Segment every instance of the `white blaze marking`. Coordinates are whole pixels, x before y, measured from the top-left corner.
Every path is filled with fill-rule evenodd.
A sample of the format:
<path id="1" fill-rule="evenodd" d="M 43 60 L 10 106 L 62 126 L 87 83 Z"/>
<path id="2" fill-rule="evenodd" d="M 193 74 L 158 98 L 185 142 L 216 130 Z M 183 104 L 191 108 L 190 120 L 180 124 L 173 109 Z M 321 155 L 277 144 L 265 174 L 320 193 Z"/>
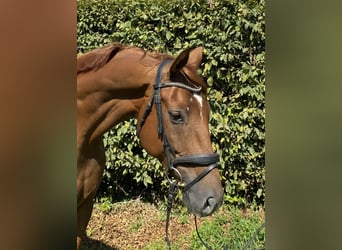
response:
<path id="1" fill-rule="evenodd" d="M 198 102 L 200 106 L 200 116 L 203 121 L 202 109 L 203 103 L 203 101 L 202 96 L 198 94 L 194 93 L 193 95 L 194 97 Z"/>

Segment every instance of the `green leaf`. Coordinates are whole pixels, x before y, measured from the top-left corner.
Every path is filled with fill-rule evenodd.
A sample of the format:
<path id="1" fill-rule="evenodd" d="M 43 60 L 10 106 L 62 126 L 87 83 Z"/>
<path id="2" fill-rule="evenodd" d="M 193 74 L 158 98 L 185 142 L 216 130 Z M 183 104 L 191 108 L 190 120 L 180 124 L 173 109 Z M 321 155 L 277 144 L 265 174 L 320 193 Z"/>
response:
<path id="1" fill-rule="evenodd" d="M 170 31 L 167 31 L 166 34 L 166 39 L 169 40 L 170 40 L 173 35 Z"/>
<path id="2" fill-rule="evenodd" d="M 222 96 L 223 96 L 221 92 L 216 92 L 215 96 L 216 100 L 216 101 L 221 102 L 222 100 Z"/>

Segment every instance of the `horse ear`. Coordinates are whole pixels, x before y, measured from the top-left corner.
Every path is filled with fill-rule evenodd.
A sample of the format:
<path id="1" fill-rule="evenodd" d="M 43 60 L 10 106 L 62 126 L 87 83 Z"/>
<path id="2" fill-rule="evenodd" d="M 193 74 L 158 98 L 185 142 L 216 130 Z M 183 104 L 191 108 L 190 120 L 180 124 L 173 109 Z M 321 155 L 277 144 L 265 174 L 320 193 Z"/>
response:
<path id="1" fill-rule="evenodd" d="M 194 68 L 194 69 L 198 69 L 202 61 L 203 47 L 200 47 L 196 48 L 190 52 L 189 57 L 187 64 Z"/>
<path id="2" fill-rule="evenodd" d="M 192 50 L 191 49 L 187 49 L 181 52 L 180 54 L 175 60 L 170 69 L 170 72 L 171 74 L 176 72 L 183 68 L 186 65 L 188 65 L 193 68 L 196 69 L 199 67 L 202 60 L 202 57 L 203 47 L 199 47 Z"/>

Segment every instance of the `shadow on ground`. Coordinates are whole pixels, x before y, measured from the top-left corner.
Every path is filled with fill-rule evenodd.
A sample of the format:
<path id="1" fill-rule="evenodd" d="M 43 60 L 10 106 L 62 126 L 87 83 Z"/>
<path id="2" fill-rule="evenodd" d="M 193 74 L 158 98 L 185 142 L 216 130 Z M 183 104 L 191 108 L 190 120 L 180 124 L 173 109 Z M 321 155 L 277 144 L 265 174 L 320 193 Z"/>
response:
<path id="1" fill-rule="evenodd" d="M 101 241 L 90 238 L 85 238 L 87 239 L 84 239 L 81 245 L 81 250 L 120 250 L 117 248 L 113 247 L 106 244 Z"/>

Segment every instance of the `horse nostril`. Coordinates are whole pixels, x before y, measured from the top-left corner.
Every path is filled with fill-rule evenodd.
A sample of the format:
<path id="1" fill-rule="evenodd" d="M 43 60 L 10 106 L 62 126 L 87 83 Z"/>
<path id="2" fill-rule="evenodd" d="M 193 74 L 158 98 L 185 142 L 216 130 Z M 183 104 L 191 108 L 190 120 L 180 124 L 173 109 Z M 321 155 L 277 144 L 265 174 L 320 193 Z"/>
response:
<path id="1" fill-rule="evenodd" d="M 216 203 L 216 199 L 212 197 L 208 198 L 207 202 L 208 206 L 213 207 Z"/>
<path id="2" fill-rule="evenodd" d="M 206 201 L 203 207 L 202 214 L 202 216 L 207 216 L 211 214 L 216 210 L 217 200 L 213 197 L 209 197 Z"/>

